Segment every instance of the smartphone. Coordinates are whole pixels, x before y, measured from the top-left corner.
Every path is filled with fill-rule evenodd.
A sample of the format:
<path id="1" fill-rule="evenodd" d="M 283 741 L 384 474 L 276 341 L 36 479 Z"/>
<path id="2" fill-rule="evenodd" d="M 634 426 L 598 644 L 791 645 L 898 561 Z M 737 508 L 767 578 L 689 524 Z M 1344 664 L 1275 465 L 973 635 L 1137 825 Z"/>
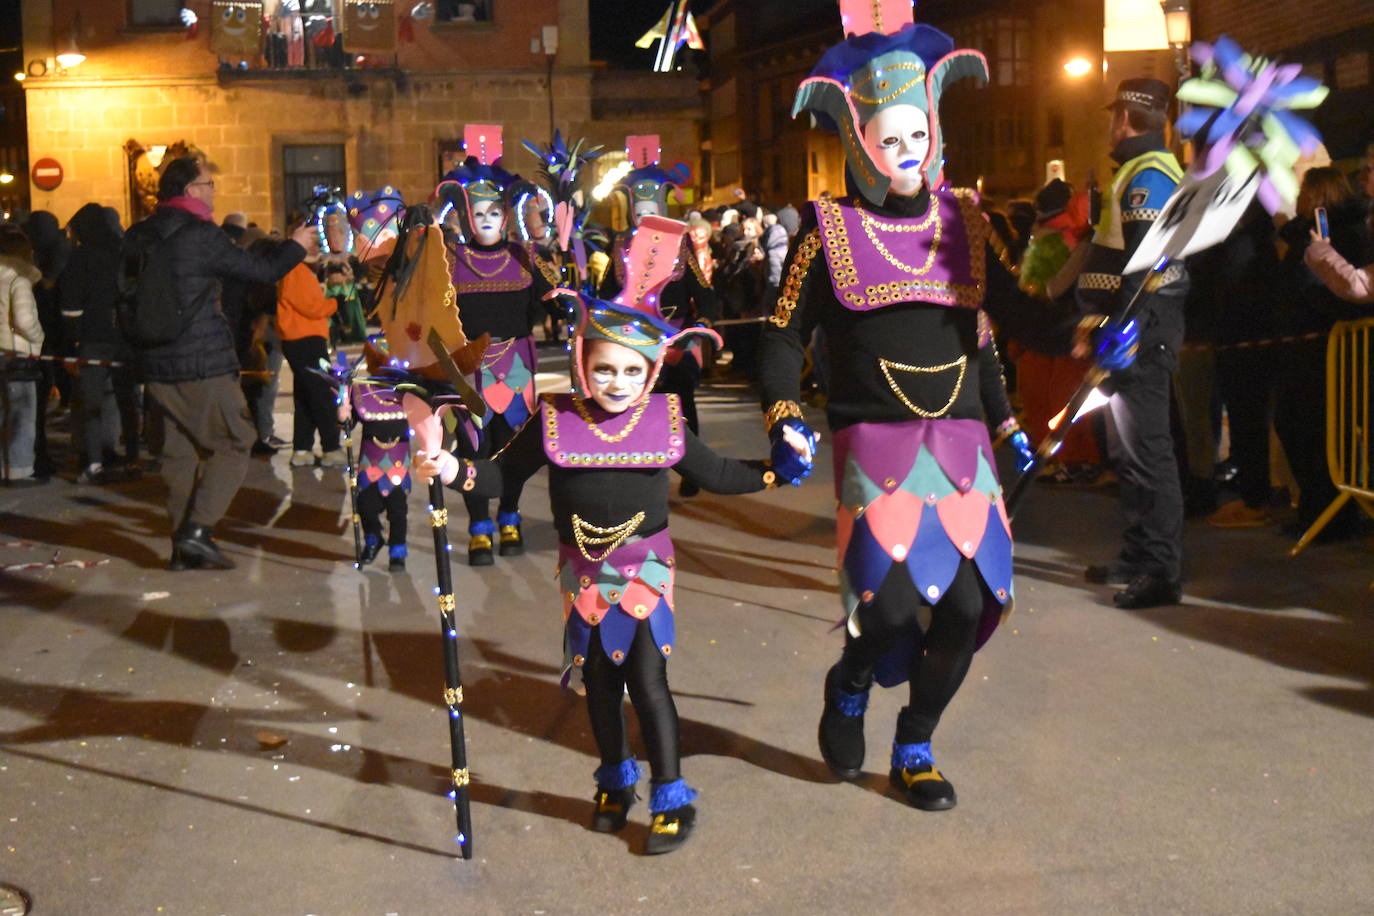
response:
<path id="1" fill-rule="evenodd" d="M 1318 234 L 1323 240 L 1330 240 L 1328 217 L 1326 209 L 1322 207 L 1315 208 L 1315 221 Z"/>

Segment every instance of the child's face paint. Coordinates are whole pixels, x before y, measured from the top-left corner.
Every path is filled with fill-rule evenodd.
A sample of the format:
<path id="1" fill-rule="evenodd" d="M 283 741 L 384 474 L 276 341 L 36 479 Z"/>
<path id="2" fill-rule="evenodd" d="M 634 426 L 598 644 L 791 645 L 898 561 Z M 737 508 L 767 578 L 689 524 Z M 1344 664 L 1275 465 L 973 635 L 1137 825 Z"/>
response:
<path id="1" fill-rule="evenodd" d="M 591 399 L 610 414 L 623 412 L 639 400 L 648 381 L 650 366 L 646 358 L 634 350 L 608 340 L 596 340 L 589 343 L 585 354 L 587 382 Z"/>

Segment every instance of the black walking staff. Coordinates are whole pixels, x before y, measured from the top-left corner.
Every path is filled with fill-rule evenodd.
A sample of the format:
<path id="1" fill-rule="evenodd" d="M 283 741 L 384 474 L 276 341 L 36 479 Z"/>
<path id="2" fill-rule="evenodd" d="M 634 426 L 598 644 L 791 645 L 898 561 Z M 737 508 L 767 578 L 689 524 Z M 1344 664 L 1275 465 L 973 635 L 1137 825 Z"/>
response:
<path id="1" fill-rule="evenodd" d="M 429 512 L 433 535 L 437 583 L 435 589 L 439 609 L 445 680 L 444 700 L 447 705 L 451 754 L 451 777 L 453 786 L 450 795 L 454 803 L 458 832 L 456 837 L 463 859 L 471 859 L 473 853 L 469 790 L 470 777 L 467 763 L 462 709 L 463 693 L 459 661 L 455 615 L 456 603 L 453 593 L 447 529 L 448 518 L 442 481 L 437 475 L 429 481 Z M 440 419 L 423 399 L 408 392 L 402 397 L 417 451 L 429 456 L 436 454 L 443 446 L 443 428 Z"/>

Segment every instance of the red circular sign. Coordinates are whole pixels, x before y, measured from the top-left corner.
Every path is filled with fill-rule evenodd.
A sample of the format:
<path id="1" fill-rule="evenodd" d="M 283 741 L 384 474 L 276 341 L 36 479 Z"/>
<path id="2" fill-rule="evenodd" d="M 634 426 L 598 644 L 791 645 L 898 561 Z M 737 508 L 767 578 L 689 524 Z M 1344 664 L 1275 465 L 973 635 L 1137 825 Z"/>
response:
<path id="1" fill-rule="evenodd" d="M 31 176 L 33 184 L 42 191 L 54 191 L 62 182 L 65 173 L 60 163 L 55 158 L 45 157 L 35 162 L 31 169 Z"/>

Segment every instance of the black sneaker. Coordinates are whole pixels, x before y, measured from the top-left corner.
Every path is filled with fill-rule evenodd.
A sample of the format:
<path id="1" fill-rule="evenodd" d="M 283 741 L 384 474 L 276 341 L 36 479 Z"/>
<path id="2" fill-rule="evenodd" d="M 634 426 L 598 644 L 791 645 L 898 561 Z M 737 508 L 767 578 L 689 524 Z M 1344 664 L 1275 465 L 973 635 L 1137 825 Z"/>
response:
<path id="1" fill-rule="evenodd" d="M 275 455 L 278 449 L 262 439 L 254 442 L 250 450 L 251 455 L 257 457 L 265 457 Z"/>
<path id="2" fill-rule="evenodd" d="M 861 775 L 865 755 L 864 712 L 862 707 L 855 713 L 841 708 L 841 704 L 855 705 L 866 702 L 867 694 L 859 695 L 862 700 L 852 695 L 842 695 L 838 683 L 841 672 L 837 663 L 828 671 L 825 680 L 823 713 L 818 726 L 818 745 L 823 759 L 836 777 L 843 780 L 855 780 Z"/>
<path id="3" fill-rule="evenodd" d="M 1115 605 L 1124 609 L 1143 609 L 1161 606 L 1176 605 L 1181 602 L 1182 594 L 1181 584 L 1163 577 L 1149 574 L 1141 574 L 1132 579 L 1125 589 L 1115 594 L 1113 598 Z"/>
<path id="4" fill-rule="evenodd" d="M 694 826 L 696 811 L 693 805 L 690 804 L 656 814 L 651 821 L 650 830 L 645 849 L 645 855 L 654 855 L 668 853 L 678 848 L 685 843 Z"/>
<path id="5" fill-rule="evenodd" d="M 957 797 L 953 786 L 933 764 L 925 764 L 912 769 L 894 766 L 889 773 L 892 785 L 903 792 L 909 804 L 921 810 L 932 811 L 950 810 L 957 805 Z"/>

